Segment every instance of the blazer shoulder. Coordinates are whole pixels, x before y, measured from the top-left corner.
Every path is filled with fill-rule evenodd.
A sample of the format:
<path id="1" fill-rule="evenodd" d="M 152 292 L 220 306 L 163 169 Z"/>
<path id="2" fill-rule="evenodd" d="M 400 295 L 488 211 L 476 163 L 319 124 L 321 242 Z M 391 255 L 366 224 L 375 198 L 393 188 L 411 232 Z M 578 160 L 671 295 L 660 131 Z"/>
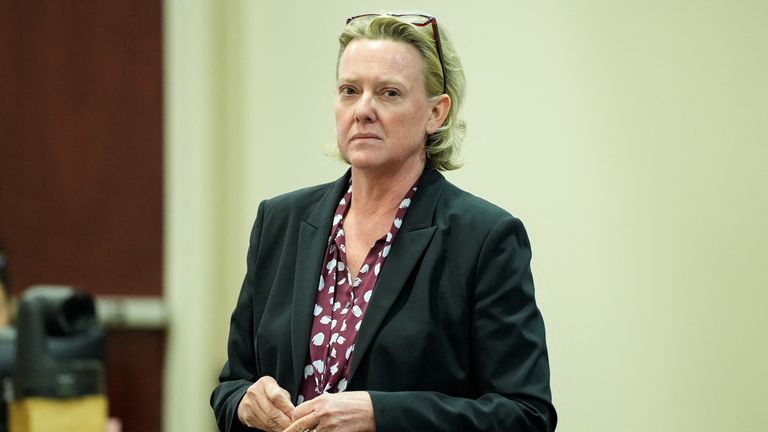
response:
<path id="1" fill-rule="evenodd" d="M 466 224 L 473 225 L 477 224 L 483 227 L 492 227 L 501 221 L 511 219 L 519 221 L 512 213 L 484 199 L 462 189 L 447 181 L 446 182 L 443 189 L 443 196 L 438 205 L 437 215 L 441 214 L 454 220 L 459 220 Z"/>
<path id="2" fill-rule="evenodd" d="M 313 186 L 307 187 L 275 196 L 271 198 L 266 199 L 262 202 L 263 210 L 269 214 L 276 214 L 283 218 L 289 218 L 292 216 L 297 216 L 302 217 L 308 215 L 326 195 L 333 186 L 335 182 L 331 182 Z"/>
<path id="3" fill-rule="evenodd" d="M 322 184 L 303 188 L 275 196 L 264 200 L 264 205 L 268 207 L 272 210 L 287 211 L 316 203 L 325 195 L 329 188 L 333 186 L 334 182 Z"/>

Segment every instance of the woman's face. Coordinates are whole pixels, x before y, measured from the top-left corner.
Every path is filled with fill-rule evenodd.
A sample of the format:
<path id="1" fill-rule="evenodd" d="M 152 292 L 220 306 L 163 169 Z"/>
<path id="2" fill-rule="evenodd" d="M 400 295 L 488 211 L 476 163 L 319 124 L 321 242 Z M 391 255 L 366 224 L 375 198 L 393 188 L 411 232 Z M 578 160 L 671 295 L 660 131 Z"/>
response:
<path id="1" fill-rule="evenodd" d="M 414 163 L 424 165 L 424 147 L 428 134 L 434 132 L 440 125 L 435 117 L 435 104 L 427 99 L 422 71 L 422 59 L 416 48 L 406 43 L 387 40 L 355 40 L 348 44 L 339 61 L 336 109 L 337 144 L 342 155 L 354 168 L 379 170 L 383 169 L 392 172 Z"/>

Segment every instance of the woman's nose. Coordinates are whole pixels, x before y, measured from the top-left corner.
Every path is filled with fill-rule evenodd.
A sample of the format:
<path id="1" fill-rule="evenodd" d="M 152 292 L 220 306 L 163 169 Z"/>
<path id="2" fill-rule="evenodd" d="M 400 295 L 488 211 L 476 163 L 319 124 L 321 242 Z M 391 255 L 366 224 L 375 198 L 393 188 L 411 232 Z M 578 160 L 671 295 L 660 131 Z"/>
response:
<path id="1" fill-rule="evenodd" d="M 374 101 L 372 96 L 368 94 L 363 94 L 359 99 L 355 107 L 355 120 L 362 122 L 372 122 L 376 120 L 376 110 L 374 105 Z"/>

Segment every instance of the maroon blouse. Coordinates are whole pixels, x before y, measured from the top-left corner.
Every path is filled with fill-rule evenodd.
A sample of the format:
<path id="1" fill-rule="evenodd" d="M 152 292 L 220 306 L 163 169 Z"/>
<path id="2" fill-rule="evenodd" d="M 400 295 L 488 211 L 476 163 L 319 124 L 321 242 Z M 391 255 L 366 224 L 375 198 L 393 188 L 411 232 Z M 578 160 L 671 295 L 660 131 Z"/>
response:
<path id="1" fill-rule="evenodd" d="M 309 400 L 325 392 L 343 392 L 347 387 L 348 367 L 354 351 L 356 338 L 381 269 L 387 257 L 417 188 L 415 185 L 407 191 L 397 211 L 390 230 L 372 245 L 353 283 L 347 267 L 343 221 L 351 204 L 352 190 L 351 183 L 349 189 L 340 201 L 334 214 L 333 223 L 323 263 L 316 300 L 308 354 L 298 403 Z"/>

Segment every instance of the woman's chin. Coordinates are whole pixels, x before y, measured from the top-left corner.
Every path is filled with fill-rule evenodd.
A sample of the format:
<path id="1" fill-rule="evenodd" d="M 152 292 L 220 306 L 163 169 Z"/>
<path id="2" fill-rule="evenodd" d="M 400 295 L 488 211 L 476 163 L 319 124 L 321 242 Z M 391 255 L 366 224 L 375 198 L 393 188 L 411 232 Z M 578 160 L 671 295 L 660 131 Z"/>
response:
<path id="1" fill-rule="evenodd" d="M 383 164 L 381 159 L 376 157 L 372 155 L 367 152 L 356 152 L 347 155 L 347 159 L 352 167 L 356 169 L 365 170 L 381 168 Z"/>

